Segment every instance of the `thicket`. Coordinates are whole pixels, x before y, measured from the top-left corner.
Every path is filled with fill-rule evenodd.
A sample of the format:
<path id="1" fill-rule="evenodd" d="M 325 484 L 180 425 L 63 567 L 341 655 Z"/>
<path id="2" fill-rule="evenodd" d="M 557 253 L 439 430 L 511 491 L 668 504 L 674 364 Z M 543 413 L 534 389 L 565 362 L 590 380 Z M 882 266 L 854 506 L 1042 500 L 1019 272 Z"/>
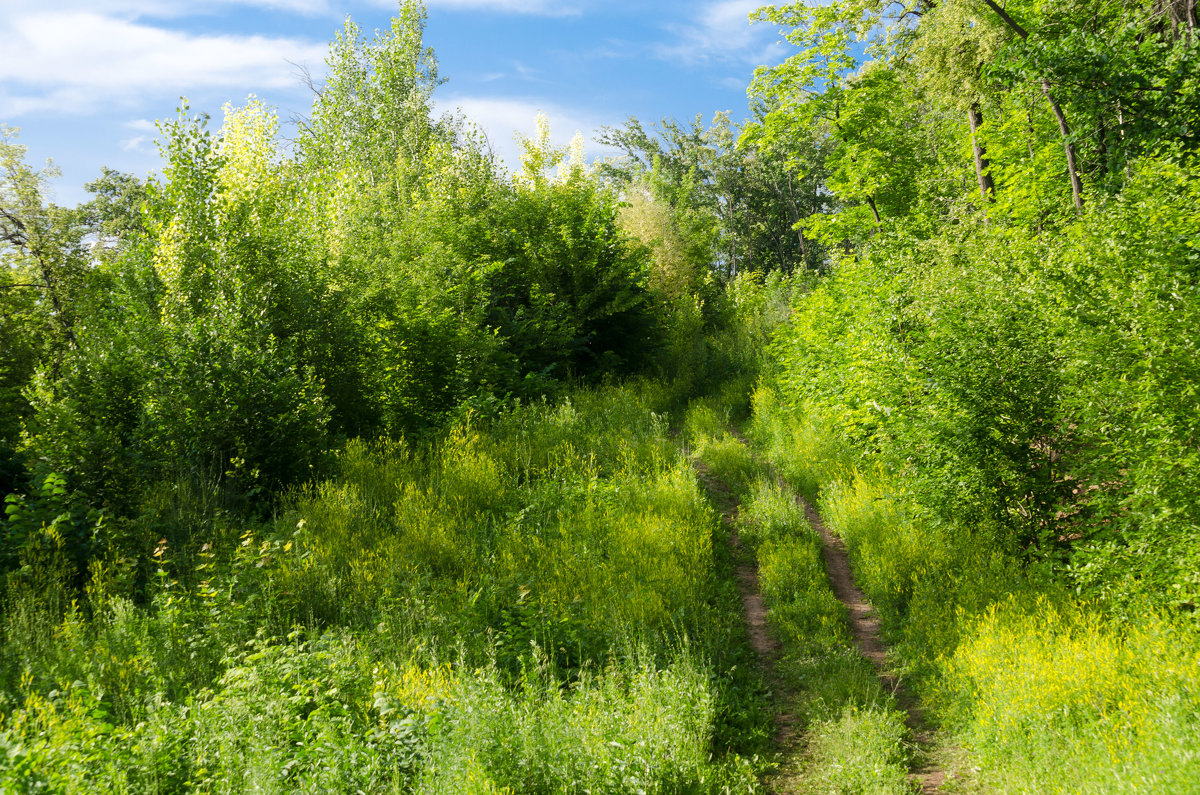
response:
<path id="1" fill-rule="evenodd" d="M 568 399 L 457 421 L 438 442 L 352 442 L 337 454 L 332 476 L 288 493 L 270 522 L 216 518 L 191 545 L 163 539 L 142 560 L 152 568 L 145 602 L 132 595 L 125 560 L 94 562 L 84 590 L 73 590 L 70 560 L 35 560 L 36 581 L 10 579 L 0 660 L 1 785 L 6 791 L 227 792 L 257 791 L 482 792 L 755 792 L 756 752 L 764 750 L 766 712 L 738 618 L 736 593 L 725 576 L 719 525 L 657 407 L 673 401 L 669 389 L 650 384 L 574 391 Z"/>
<path id="2" fill-rule="evenodd" d="M 186 493 L 203 493 L 243 513 L 269 510 L 275 492 L 316 476 L 346 438 L 433 433 L 465 408 L 552 395 L 570 383 L 590 383 L 648 368 L 667 348 L 666 295 L 651 288 L 648 249 L 619 229 L 617 193 L 599 185 L 580 159 L 550 145 L 547 130 L 525 143 L 524 168 L 512 175 L 496 162 L 462 118 L 431 118 L 431 93 L 440 80 L 432 53 L 422 44 L 423 10 L 406 3 L 389 30 L 367 38 L 350 22 L 331 47 L 327 78 L 286 154 L 273 111 L 253 99 L 243 108 L 228 107 L 218 131 L 186 107 L 161 126 L 164 173 L 147 184 L 110 172 L 92 186 L 97 200 L 72 210 L 44 203 L 45 185 L 54 173 L 29 167 L 11 129 L 3 141 L 3 346 L 0 443 L 0 490 L 15 494 L 11 523 L 38 511 L 37 496 L 50 475 L 61 476 L 78 499 L 119 519 L 154 513 Z M 10 533 L 6 556 L 20 557 L 23 535 Z"/>
<path id="3" fill-rule="evenodd" d="M 752 142 L 795 153 L 797 167 L 806 168 L 819 144 L 833 206 L 803 222 L 838 255 L 829 275 L 795 302 L 793 314 L 774 342 L 771 371 L 755 401 L 755 433 L 792 484 L 819 503 L 830 527 L 847 541 L 860 583 L 880 614 L 896 655 L 942 723 L 981 761 L 983 784 L 997 791 L 1193 791 L 1197 777 L 1197 527 L 1197 418 L 1200 209 L 1195 154 L 1199 85 L 1195 10 L 1183 3 L 1047 4 L 959 1 L 938 3 L 791 5 L 761 12 L 786 28 L 800 52 L 781 65 L 761 69 L 753 89 L 767 113 L 745 133 Z"/>

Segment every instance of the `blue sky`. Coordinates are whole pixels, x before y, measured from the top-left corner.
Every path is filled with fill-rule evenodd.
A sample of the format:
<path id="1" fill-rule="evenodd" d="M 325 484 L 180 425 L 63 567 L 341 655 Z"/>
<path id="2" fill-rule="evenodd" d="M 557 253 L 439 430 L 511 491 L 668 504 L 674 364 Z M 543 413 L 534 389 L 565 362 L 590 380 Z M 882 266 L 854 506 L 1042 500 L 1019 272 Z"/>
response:
<path id="1" fill-rule="evenodd" d="M 296 63 L 307 67 L 319 80 L 329 40 L 349 14 L 366 31 L 386 27 L 397 3 L 381 0 L 0 0 L 0 122 L 19 127 L 33 163 L 52 157 L 63 172 L 54 199 L 68 205 L 87 197 L 81 186 L 106 166 L 143 175 L 158 168 L 154 120 L 173 115 L 182 95 L 194 109 L 218 117 L 225 102 L 241 103 L 252 93 L 277 108 L 282 120 L 308 111 L 311 95 L 298 79 Z M 633 2 L 626 0 L 430 0 L 426 42 L 435 49 L 446 84 L 436 94 L 440 109 L 459 108 L 486 130 L 495 150 L 512 161 L 514 131 L 532 133 L 536 112 L 546 112 L 556 139 L 565 143 L 579 130 L 590 140 L 601 125 L 619 125 L 631 114 L 649 123 L 667 115 L 682 119 L 728 109 L 740 121 L 746 114 L 745 90 L 756 64 L 778 62 L 785 55 L 776 30 L 765 24 L 751 26 L 746 19 L 758 0 L 716 0 Z"/>

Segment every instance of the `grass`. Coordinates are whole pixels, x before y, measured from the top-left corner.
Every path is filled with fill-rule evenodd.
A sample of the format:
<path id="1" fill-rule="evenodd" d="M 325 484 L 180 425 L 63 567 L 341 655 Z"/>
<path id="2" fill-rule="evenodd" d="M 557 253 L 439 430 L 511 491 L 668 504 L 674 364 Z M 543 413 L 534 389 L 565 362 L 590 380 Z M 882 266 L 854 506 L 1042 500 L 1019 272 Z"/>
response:
<path id="1" fill-rule="evenodd" d="M 246 526 L 210 512 L 194 544 L 173 543 L 168 527 L 139 561 L 103 561 L 82 591 L 48 565 L 40 578 L 13 577 L 8 585 L 0 659 L 0 790 L 18 792 L 614 792 L 754 792 L 769 731 L 761 678 L 752 674 L 719 524 L 670 433 L 661 387 L 647 383 L 581 391 L 562 402 L 527 405 L 489 418 L 468 416 L 430 443 L 351 441 L 341 453 L 337 476 L 295 491 L 271 521 Z M 130 587 L 144 571 L 145 588 Z"/>
<path id="2" fill-rule="evenodd" d="M 880 615 L 896 664 L 929 708 L 927 716 L 942 726 L 946 742 L 963 749 L 959 765 L 979 769 L 962 785 L 998 793 L 1043 792 L 1084 793 L 1131 792 L 1200 793 L 1200 640 L 1192 627 L 1147 613 L 1131 621 L 1108 616 L 1094 606 L 1078 602 L 1043 566 L 1025 564 L 977 529 L 935 523 L 912 505 L 904 478 L 846 455 L 839 441 L 822 438 L 820 421 L 778 410 L 768 392 L 759 392 L 753 435 L 797 488 L 816 495 L 828 527 L 846 542 L 858 582 Z M 857 744 L 870 736 L 893 736 L 884 724 L 828 709 L 840 696 L 823 697 L 812 725 L 806 786 L 821 792 L 888 791 L 853 788 L 854 774 L 830 778 L 821 770 L 856 770 Z M 801 662 L 793 674 L 799 682 L 852 682 L 852 673 L 815 669 L 828 663 Z M 796 634 L 808 638 L 820 637 L 809 612 L 809 622 Z"/>
<path id="3" fill-rule="evenodd" d="M 809 729 L 808 755 L 799 789 L 803 792 L 825 795 L 906 795 L 913 792 L 913 787 L 907 776 L 906 727 L 896 712 L 885 709 L 849 706 L 836 719 L 817 723 Z"/>
<path id="4" fill-rule="evenodd" d="M 1044 602 L 1031 605 L 1012 600 L 995 605 L 976 619 L 955 654 L 944 663 L 940 705 L 948 723 L 957 728 L 982 763 L 984 783 L 995 792 L 1049 791 L 1090 793 L 1113 792 L 1189 793 L 1200 790 L 1200 647 L 1195 635 L 1151 617 L 1131 626 L 1118 626 L 1084 608 L 1060 608 Z"/>

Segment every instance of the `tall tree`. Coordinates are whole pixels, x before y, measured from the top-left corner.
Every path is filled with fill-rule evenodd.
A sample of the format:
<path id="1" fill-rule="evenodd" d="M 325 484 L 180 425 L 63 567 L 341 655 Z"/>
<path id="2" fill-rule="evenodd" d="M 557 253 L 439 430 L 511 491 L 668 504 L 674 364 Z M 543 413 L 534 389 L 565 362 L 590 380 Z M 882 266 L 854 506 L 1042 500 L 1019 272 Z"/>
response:
<path id="1" fill-rule="evenodd" d="M 80 291 L 87 269 L 87 255 L 82 242 L 80 213 L 44 201 L 46 182 L 59 174 L 52 164 L 42 171 L 33 170 L 25 161 L 26 147 L 15 143 L 18 130 L 0 125 L 0 254 L 4 255 L 7 265 L 25 274 L 21 281 L 8 285 L 6 289 L 30 289 L 39 291 L 45 303 L 47 319 L 68 346 L 78 347 L 73 300 Z"/>
<path id="2" fill-rule="evenodd" d="M 1072 137 L 1072 132 L 1064 111 L 1052 92 L 1051 86 L 1047 78 L 1043 76 L 1039 80 L 1042 91 L 1056 118 L 1063 141 L 1074 202 L 1076 209 L 1082 210 L 1084 205 L 1082 181 L 1080 177 L 1077 161 L 1075 143 Z M 1029 39 L 1029 33 L 1007 13 L 1007 11 L 993 0 L 983 0 L 1011 30 L 1023 40 Z"/>

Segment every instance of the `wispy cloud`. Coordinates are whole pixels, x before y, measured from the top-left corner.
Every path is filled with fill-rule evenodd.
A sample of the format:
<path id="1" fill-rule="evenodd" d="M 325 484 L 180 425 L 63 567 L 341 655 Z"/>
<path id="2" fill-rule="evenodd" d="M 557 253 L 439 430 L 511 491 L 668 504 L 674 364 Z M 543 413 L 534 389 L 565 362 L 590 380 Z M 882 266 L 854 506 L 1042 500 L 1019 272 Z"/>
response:
<path id="1" fill-rule="evenodd" d="M 519 61 L 511 61 L 512 72 L 504 71 L 488 72 L 473 78 L 478 83 L 491 83 L 514 78 L 524 83 L 549 84 L 554 82 L 544 76 L 542 70 L 531 67 Z"/>
<path id="2" fill-rule="evenodd" d="M 116 16 L 127 19 L 150 18 L 166 19 L 202 15 L 239 8 L 259 8 L 309 16 L 331 13 L 335 10 L 330 0 L 193 0 L 189 2 L 181 0 L 43 0 L 36 4 L 36 10 L 43 12 L 87 11 L 108 16 Z M 31 10 L 29 0 L 0 0 L 0 14 L 7 18 Z"/>
<path id="3" fill-rule="evenodd" d="M 496 12 L 500 13 L 560 17 L 580 15 L 587 4 L 586 2 L 566 0 L 427 0 L 427 5 L 432 8 Z M 393 5 L 396 3 L 385 0 L 377 0 L 377 4 Z"/>
<path id="4" fill-rule="evenodd" d="M 513 170 L 520 166 L 520 148 L 517 142 L 517 135 L 529 137 L 534 134 L 537 115 L 543 112 L 548 118 L 553 144 L 561 146 L 568 145 L 577 133 L 581 133 L 587 142 L 586 150 L 589 157 L 599 157 L 612 153 L 609 149 L 593 142 L 601 127 L 618 123 L 618 119 L 606 119 L 586 110 L 561 106 L 534 98 L 503 98 L 461 95 L 455 95 L 439 101 L 437 112 L 459 110 L 485 133 L 494 153 Z"/>
<path id="5" fill-rule="evenodd" d="M 295 63 L 321 63 L 327 52 L 327 46 L 299 39 L 251 35 L 197 35 L 85 11 L 38 11 L 13 15 L 0 34 L 0 85 L 0 116 L 12 117 L 43 110 L 71 114 L 89 113 L 108 105 L 132 105 L 150 93 L 169 91 L 180 95 L 210 88 L 253 87 L 260 90 L 295 86 Z"/>
<path id="6" fill-rule="evenodd" d="M 750 25 L 749 14 L 764 4 L 759 0 L 711 0 L 697 6 L 689 22 L 668 26 L 668 30 L 674 35 L 674 40 L 657 46 L 654 51 L 658 57 L 691 65 L 713 62 L 738 62 L 752 64 L 768 63 L 779 58 L 785 50 L 779 42 L 775 31 L 764 25 Z"/>
<path id="7" fill-rule="evenodd" d="M 123 127 L 138 134 L 131 137 L 120 140 L 119 145 L 123 151 L 146 152 L 152 151 L 157 131 L 156 123 L 147 119 L 137 119 L 124 122 Z"/>
<path id="8" fill-rule="evenodd" d="M 157 122 L 147 119 L 136 119 L 125 122 L 123 126 L 128 129 L 146 133 L 153 133 L 157 131 Z"/>
<path id="9" fill-rule="evenodd" d="M 513 61 L 513 67 L 518 76 L 527 81 L 542 82 L 547 82 L 543 76 L 541 70 L 529 66 L 519 61 Z"/>

